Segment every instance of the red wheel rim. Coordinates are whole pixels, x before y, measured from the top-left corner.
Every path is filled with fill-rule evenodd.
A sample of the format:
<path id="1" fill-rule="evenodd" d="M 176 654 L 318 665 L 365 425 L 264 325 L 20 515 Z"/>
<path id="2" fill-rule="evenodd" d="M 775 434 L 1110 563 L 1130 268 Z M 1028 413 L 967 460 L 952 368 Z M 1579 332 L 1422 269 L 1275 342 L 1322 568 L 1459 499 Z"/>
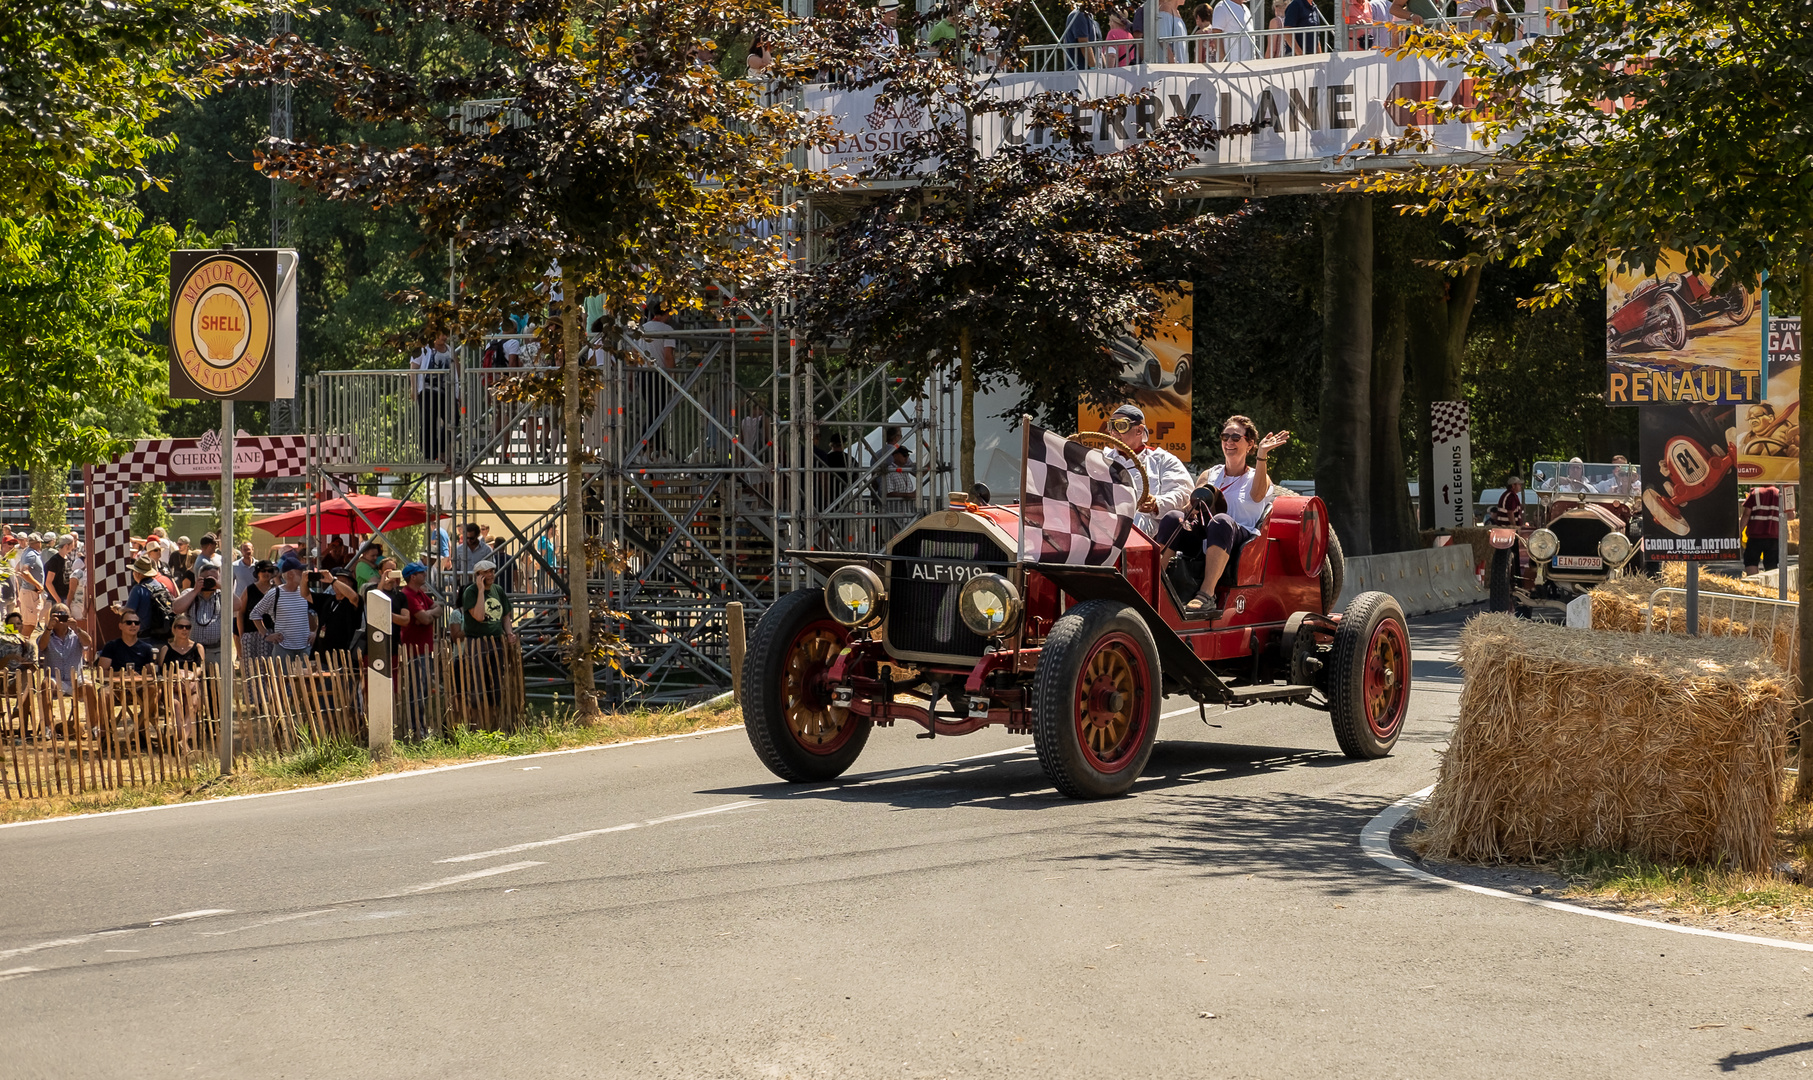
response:
<path id="1" fill-rule="evenodd" d="M 1074 711 L 1079 745 L 1088 764 L 1102 773 L 1117 773 L 1130 765 L 1143 741 L 1149 721 L 1150 674 L 1143 648 L 1127 633 L 1115 632 L 1098 639 L 1084 660 L 1075 692 Z"/>
<path id="2" fill-rule="evenodd" d="M 824 755 L 834 753 L 848 741 L 857 726 L 846 709 L 840 715 L 830 707 L 830 689 L 825 675 L 848 640 L 848 631 L 840 624 L 827 618 L 809 623 L 798 632 L 784 654 L 781 702 L 788 730 L 797 744 L 810 753 Z"/>
<path id="3" fill-rule="evenodd" d="M 1364 676 L 1363 699 L 1368 723 L 1375 736 L 1382 741 L 1394 738 L 1407 711 L 1410 676 L 1410 652 L 1405 629 L 1398 619 L 1386 618 L 1376 627 L 1369 644 Z"/>

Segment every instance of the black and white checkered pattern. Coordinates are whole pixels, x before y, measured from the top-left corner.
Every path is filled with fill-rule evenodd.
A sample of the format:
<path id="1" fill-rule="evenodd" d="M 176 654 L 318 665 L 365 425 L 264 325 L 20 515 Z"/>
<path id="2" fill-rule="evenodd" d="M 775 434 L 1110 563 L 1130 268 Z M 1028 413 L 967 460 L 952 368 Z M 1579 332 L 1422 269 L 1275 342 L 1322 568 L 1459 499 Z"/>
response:
<path id="1" fill-rule="evenodd" d="M 87 564 L 93 577 L 92 602 L 98 608 L 124 599 L 132 583 L 130 568 L 130 521 L 132 484 L 175 479 L 170 467 L 174 450 L 196 448 L 208 443 L 218 447 L 218 435 L 211 438 L 142 440 L 112 463 L 93 468 L 88 493 L 93 513 L 93 535 L 87 538 Z M 318 438 L 306 435 L 252 436 L 241 434 L 238 440 L 257 446 L 263 455 L 263 468 L 240 478 L 300 476 L 308 471 L 311 440 L 315 441 L 322 463 L 351 460 L 355 447 L 351 435 L 326 435 Z"/>
<path id="2" fill-rule="evenodd" d="M 1455 441 L 1468 432 L 1470 425 L 1470 410 L 1467 403 L 1455 401 L 1435 401 L 1430 403 L 1432 412 L 1431 433 L 1433 443 Z"/>
<path id="3" fill-rule="evenodd" d="M 1089 565 L 1109 565 L 1118 562 L 1133 527 L 1136 512 L 1134 484 L 1127 468 L 1094 450 L 1036 426 L 1030 426 L 1023 480 L 1024 557 L 1034 560 Z"/>

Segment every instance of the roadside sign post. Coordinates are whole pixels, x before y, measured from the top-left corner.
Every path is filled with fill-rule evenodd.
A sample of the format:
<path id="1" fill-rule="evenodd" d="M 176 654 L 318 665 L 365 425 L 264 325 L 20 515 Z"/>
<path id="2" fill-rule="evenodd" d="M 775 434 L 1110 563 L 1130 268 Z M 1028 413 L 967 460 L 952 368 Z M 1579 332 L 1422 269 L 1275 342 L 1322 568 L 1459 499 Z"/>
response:
<path id="1" fill-rule="evenodd" d="M 179 250 L 171 253 L 169 395 L 175 399 L 220 401 L 221 548 L 224 568 L 230 568 L 234 557 L 236 399 L 268 401 L 295 397 L 297 286 L 298 253 L 288 249 L 241 249 L 225 246 L 217 250 Z M 230 625 L 224 634 L 220 652 L 220 772 L 223 777 L 232 774 L 235 691 L 235 648 Z M 232 589 L 234 578 L 223 573 L 223 589 Z"/>
<path id="2" fill-rule="evenodd" d="M 367 593 L 365 605 L 368 703 L 367 711 L 368 749 L 375 758 L 390 752 L 394 734 L 394 656 L 395 628 L 392 622 L 392 604 L 390 596 L 381 588 L 373 587 Z"/>

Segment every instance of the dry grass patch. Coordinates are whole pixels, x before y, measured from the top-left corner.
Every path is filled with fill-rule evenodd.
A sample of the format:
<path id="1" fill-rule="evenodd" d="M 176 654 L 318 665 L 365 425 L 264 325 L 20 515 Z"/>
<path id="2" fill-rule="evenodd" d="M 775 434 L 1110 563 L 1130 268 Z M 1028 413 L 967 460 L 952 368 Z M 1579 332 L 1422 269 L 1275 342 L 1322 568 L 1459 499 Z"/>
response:
<path id="1" fill-rule="evenodd" d="M 741 710 L 728 700 L 696 709 L 640 709 L 606 715 L 600 723 L 588 726 L 575 723 L 570 708 L 532 718 L 510 733 L 459 730 L 446 739 L 396 743 L 393 755 L 375 761 L 362 745 L 343 741 L 329 741 L 311 745 L 294 754 L 254 759 L 223 780 L 212 762 L 200 763 L 197 780 L 53 798 L 0 802 L 0 824 L 279 791 L 425 769 L 448 764 L 631 741 L 637 739 L 696 732 L 741 724 Z"/>

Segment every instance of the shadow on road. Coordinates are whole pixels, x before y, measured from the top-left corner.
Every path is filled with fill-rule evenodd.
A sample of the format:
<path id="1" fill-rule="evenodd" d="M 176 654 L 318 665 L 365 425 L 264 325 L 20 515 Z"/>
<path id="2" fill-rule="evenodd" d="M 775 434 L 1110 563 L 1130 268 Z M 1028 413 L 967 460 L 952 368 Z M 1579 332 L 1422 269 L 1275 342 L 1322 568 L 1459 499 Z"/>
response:
<path id="1" fill-rule="evenodd" d="M 1718 1062 L 1720 1070 L 1724 1072 L 1734 1072 L 1739 1066 L 1759 1063 L 1769 1059 L 1813 1050 L 1813 1041 L 1804 1041 L 1763 1050 L 1729 1054 Z"/>

